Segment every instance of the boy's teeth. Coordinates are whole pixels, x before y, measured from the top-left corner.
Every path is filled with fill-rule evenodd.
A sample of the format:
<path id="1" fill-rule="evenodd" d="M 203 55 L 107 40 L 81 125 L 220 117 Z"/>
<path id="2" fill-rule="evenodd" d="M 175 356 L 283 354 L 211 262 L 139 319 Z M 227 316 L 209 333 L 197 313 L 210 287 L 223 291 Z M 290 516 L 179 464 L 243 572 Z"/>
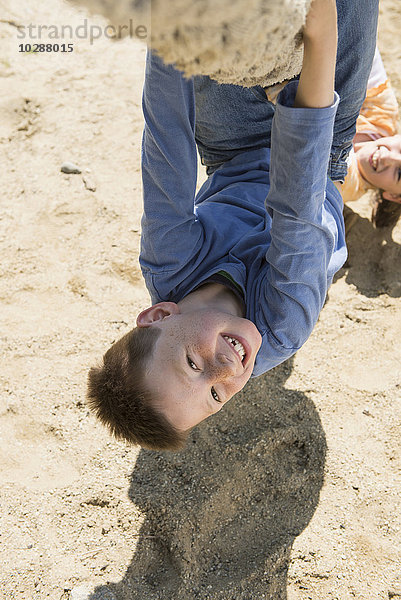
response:
<path id="1" fill-rule="evenodd" d="M 229 336 L 224 336 L 225 339 L 231 343 L 235 351 L 239 353 L 240 356 L 242 361 L 244 360 L 246 354 L 242 344 L 237 340 L 236 339 Z"/>

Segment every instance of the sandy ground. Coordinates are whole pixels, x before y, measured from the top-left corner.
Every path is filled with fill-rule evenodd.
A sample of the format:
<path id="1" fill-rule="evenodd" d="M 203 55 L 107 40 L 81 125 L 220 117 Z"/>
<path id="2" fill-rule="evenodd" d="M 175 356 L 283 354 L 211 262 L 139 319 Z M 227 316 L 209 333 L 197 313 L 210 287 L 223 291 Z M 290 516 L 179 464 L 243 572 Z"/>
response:
<path id="1" fill-rule="evenodd" d="M 353 206 L 359 216 L 349 236 L 349 259 L 335 281 L 317 327 L 307 344 L 293 359 L 253 382 L 218 415 L 195 430 L 186 452 L 165 455 L 131 448 L 112 440 L 88 412 L 84 402 L 87 370 L 109 345 L 132 326 L 136 315 L 149 301 L 137 264 L 140 231 L 141 193 L 139 162 L 142 121 L 140 101 L 145 49 L 136 39 L 113 43 L 104 38 L 93 43 L 75 38 L 73 53 L 19 54 L 16 24 L 82 24 L 85 14 L 58 1 L 42 0 L 34 10 L 28 0 L 22 0 L 16 5 L 2 3 L 0 30 L 1 272 L 1 365 L 0 446 L 1 492 L 0 598 L 4 599 L 203 600 L 348 600 L 382 600 L 401 597 L 401 394 L 401 222 L 391 231 L 374 231 L 369 221 L 370 207 L 366 197 Z M 383 59 L 401 102 L 401 6 L 398 0 L 382 0 L 379 37 Z M 62 161 L 73 161 L 82 168 L 81 176 L 60 173 Z"/>

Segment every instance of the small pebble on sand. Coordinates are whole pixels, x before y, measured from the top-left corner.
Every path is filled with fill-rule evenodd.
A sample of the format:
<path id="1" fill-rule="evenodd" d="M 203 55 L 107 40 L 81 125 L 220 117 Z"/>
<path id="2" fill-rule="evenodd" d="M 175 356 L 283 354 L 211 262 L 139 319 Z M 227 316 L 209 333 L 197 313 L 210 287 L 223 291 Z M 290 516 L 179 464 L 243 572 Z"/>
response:
<path id="1" fill-rule="evenodd" d="M 71 174 L 79 174 L 81 173 L 81 169 L 75 164 L 71 162 L 63 162 L 60 169 L 62 173 Z"/>
<path id="2" fill-rule="evenodd" d="M 95 192 L 96 190 L 96 183 L 92 177 L 84 174 L 82 178 L 86 189 L 90 191 Z"/>

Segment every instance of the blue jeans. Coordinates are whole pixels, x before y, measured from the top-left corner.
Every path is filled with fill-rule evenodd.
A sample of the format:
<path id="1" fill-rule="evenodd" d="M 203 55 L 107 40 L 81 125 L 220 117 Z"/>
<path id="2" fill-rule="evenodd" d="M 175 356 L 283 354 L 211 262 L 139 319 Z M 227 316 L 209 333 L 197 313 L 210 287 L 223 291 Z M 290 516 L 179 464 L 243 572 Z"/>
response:
<path id="1" fill-rule="evenodd" d="M 220 165 L 240 152 L 263 147 L 270 147 L 272 119 L 274 115 L 275 108 L 268 100 L 262 87 L 245 88 L 233 85 L 219 84 L 205 76 L 196 76 L 194 80 L 196 99 L 196 129 L 195 136 L 202 162 L 207 168 L 208 175 L 214 172 Z M 328 174 L 333 181 L 343 181 L 347 172 L 346 160 L 352 145 L 358 115 L 366 94 L 367 85 L 375 50 L 377 36 L 378 0 L 337 0 L 338 24 L 338 50 L 337 55 L 335 87 L 340 96 L 340 102 L 335 120 Z"/>

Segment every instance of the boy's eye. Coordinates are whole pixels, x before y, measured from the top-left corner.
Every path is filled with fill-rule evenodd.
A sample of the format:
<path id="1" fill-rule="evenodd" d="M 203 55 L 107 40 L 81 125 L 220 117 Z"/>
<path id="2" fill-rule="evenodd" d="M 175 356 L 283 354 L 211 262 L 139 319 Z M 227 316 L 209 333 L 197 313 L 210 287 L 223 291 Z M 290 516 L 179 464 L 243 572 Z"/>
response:
<path id="1" fill-rule="evenodd" d="M 401 168 L 398 169 L 398 174 L 397 181 L 399 182 L 401 178 Z"/>
<path id="2" fill-rule="evenodd" d="M 199 368 L 197 366 L 187 354 L 187 361 L 189 365 L 191 368 L 192 369 L 196 371 L 199 371 Z"/>
<path id="3" fill-rule="evenodd" d="M 220 403 L 221 403 L 219 396 L 213 386 L 211 389 L 211 394 L 214 400 Z"/>

